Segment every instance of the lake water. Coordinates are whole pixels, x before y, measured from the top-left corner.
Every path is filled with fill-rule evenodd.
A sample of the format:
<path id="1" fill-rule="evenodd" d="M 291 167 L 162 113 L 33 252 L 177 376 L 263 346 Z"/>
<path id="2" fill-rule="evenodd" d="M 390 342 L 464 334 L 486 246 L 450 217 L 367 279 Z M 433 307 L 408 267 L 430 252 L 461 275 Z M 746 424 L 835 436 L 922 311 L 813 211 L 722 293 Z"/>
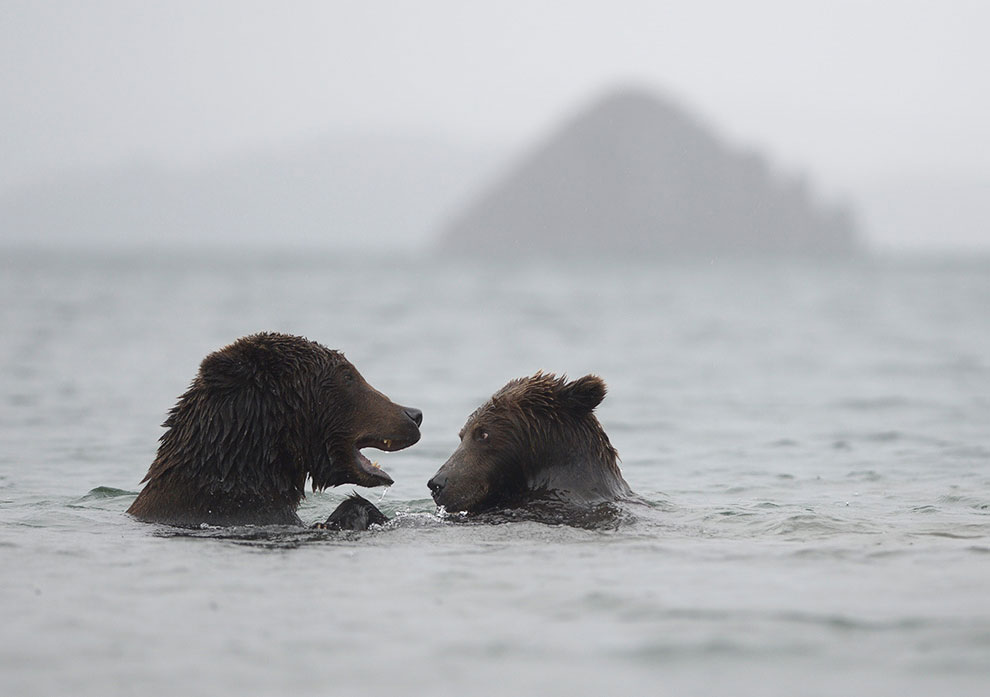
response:
<path id="1" fill-rule="evenodd" d="M 291 695 L 602 694 L 875 695 L 981 694 L 990 689 L 990 263 L 877 260 L 837 263 L 695 261 L 651 264 L 452 261 L 321 255 L 43 254 L 5 252 L 0 263 L 0 613 L 0 677 L 5 695 Z M 397 481 L 378 505 L 395 520 L 383 529 L 360 533 L 267 529 L 181 531 L 135 522 L 125 514 L 155 453 L 161 423 L 207 352 L 260 329 L 298 333 L 345 352 L 374 387 L 426 413 L 421 443 L 378 459 Z M 540 370 L 603 376 L 611 389 L 598 415 L 620 453 L 625 480 L 649 502 L 616 528 L 592 530 L 528 522 L 473 526 L 436 517 L 425 483 L 454 448 L 466 415 L 509 379 Z M 324 519 L 353 486 L 308 496 L 299 513 L 306 522 Z"/>

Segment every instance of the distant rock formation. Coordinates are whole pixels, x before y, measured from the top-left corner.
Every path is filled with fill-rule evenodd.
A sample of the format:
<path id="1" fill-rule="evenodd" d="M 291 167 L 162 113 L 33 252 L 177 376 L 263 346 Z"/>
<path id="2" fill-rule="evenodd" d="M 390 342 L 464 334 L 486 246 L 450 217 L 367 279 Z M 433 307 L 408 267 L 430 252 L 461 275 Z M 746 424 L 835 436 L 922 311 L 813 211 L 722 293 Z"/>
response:
<path id="1" fill-rule="evenodd" d="M 698 121 L 668 101 L 640 91 L 628 90 L 614 92 L 571 120 L 451 221 L 439 238 L 441 251 L 474 252 L 513 256 L 536 252 L 559 254 L 651 255 L 850 254 L 856 247 L 856 230 L 850 213 L 843 208 L 822 206 L 814 200 L 803 178 L 784 178 L 774 172 L 760 155 L 733 150 Z"/>

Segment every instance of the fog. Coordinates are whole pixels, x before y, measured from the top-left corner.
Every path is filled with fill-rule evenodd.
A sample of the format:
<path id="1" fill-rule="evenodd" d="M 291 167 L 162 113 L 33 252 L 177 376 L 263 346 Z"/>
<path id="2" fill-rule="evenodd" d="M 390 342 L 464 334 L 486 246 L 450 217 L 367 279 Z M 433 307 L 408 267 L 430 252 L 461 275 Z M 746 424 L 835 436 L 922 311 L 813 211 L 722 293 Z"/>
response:
<path id="1" fill-rule="evenodd" d="M 985 39 L 990 7 L 981 2 L 822 3 L 766 1 L 744 3 L 556 2 L 477 6 L 454 2 L 381 3 L 299 2 L 287 6 L 248 2 L 170 3 L 166 4 L 5 2 L 0 12 L 0 131 L 0 234 L 12 243 L 184 243 L 202 241 L 201 220 L 185 193 L 176 194 L 195 211 L 172 225 L 153 225 L 139 212 L 170 206 L 168 192 L 197 190 L 211 212 L 210 241 L 284 245 L 414 246 L 429 243 L 443 222 L 508 165 L 588 101 L 617 84 L 636 84 L 668 96 L 706 119 L 724 137 L 808 178 L 821 194 L 851 202 L 870 246 L 898 250 L 955 250 L 990 246 L 990 152 L 985 145 L 990 113 L 990 91 L 981 83 L 990 55 Z M 264 218 L 266 183 L 290 188 L 300 207 L 328 197 L 336 201 L 335 215 Z M 260 177 L 230 196 L 230 173 L 258 172 Z M 215 220 L 218 199 L 230 220 Z"/>
<path id="2" fill-rule="evenodd" d="M 16 697 L 261 696 L 512 694 L 568 697 L 665 694 L 919 696 L 985 694 L 990 683 L 990 320 L 989 1 L 630 0 L 341 2 L 330 0 L 0 0 L 0 619 L 0 685 Z M 381 482 L 371 455 L 395 483 L 358 491 L 390 521 L 365 532 L 264 525 L 277 506 L 281 522 L 323 523 L 357 484 Z M 428 485 L 453 452 L 472 453 L 466 476 L 495 508 L 475 517 Z M 503 385 L 539 371 L 595 381 L 507 396 L 463 426 Z M 128 514 L 144 486 L 167 507 L 189 528 L 143 523 Z M 354 369 L 300 341 L 259 341 L 256 351 L 215 351 L 262 331 L 306 337 L 344 353 Z M 418 443 L 408 420 L 396 435 L 383 396 L 423 412 Z M 253 525 L 215 527 L 225 510 Z"/>

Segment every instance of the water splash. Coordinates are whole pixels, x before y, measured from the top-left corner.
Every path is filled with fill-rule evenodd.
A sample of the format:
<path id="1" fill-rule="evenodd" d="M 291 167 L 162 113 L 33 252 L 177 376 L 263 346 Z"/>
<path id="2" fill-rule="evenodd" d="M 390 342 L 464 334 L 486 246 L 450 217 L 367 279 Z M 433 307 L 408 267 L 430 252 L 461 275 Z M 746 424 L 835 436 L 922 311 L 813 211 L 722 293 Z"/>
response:
<path id="1" fill-rule="evenodd" d="M 89 501 L 126 496 L 133 496 L 137 494 L 136 492 L 104 486 L 100 486 L 90 490 L 87 494 L 75 501 L 75 503 L 81 503 Z"/>

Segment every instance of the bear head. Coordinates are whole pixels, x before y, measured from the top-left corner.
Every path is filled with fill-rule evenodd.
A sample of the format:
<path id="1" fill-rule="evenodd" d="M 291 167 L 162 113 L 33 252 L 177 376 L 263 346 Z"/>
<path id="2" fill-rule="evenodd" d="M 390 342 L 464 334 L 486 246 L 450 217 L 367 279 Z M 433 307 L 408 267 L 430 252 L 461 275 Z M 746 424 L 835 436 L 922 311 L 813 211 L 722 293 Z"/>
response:
<path id="1" fill-rule="evenodd" d="M 311 478 L 314 491 L 345 483 L 371 487 L 392 484 L 392 478 L 360 452 L 364 448 L 394 451 L 416 444 L 420 437 L 421 411 L 396 404 L 371 386 L 342 354 L 301 337 L 274 333 L 264 333 L 247 336 L 205 357 L 188 391 L 181 397 L 166 419 L 158 453 L 144 481 L 149 482 L 129 511 L 142 519 L 183 524 L 282 521 L 287 515 L 295 518 L 294 509 L 302 497 L 307 476 Z"/>
<path id="2" fill-rule="evenodd" d="M 428 483 L 435 502 L 450 512 L 479 512 L 500 508 L 514 508 L 539 500 L 583 504 L 591 504 L 614 500 L 631 493 L 617 466 L 617 454 L 593 411 L 606 395 L 606 384 L 598 377 L 591 374 L 568 383 L 567 378 L 541 373 L 511 381 L 471 415 L 460 432 L 460 445 Z"/>

